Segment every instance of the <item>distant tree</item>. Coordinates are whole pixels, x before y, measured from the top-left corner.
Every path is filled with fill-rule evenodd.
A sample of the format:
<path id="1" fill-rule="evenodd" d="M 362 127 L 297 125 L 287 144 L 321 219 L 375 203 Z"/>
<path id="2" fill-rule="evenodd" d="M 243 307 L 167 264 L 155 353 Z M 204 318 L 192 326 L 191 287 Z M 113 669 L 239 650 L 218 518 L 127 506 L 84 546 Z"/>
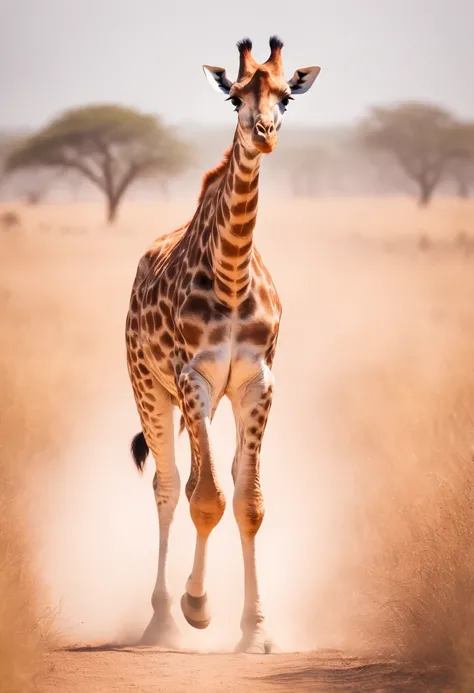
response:
<path id="1" fill-rule="evenodd" d="M 428 205 L 436 188 L 444 175 L 448 164 L 456 155 L 456 123 L 452 115 L 445 109 L 434 105 L 413 102 L 409 102 L 390 107 L 374 107 L 367 119 L 362 123 L 361 132 L 363 140 L 370 149 L 388 153 L 395 160 L 406 175 L 417 184 L 419 191 L 419 205 Z"/>
<path id="2" fill-rule="evenodd" d="M 8 158 L 12 151 L 19 142 L 19 138 L 12 134 L 7 132 L 1 132 L 0 135 L 0 186 L 6 177 L 6 166 Z"/>
<path id="3" fill-rule="evenodd" d="M 455 183 L 457 195 L 461 198 L 465 198 L 469 197 L 471 187 L 474 187 L 474 123 L 466 122 L 457 124 L 455 131 L 455 156 L 449 164 L 447 174 Z"/>
<path id="4" fill-rule="evenodd" d="M 474 184 L 474 159 L 471 158 L 467 157 L 460 157 L 454 160 L 453 161 L 449 168 L 448 175 L 454 183 L 457 196 L 462 199 L 467 199 L 470 195 L 470 191 Z"/>
<path id="5" fill-rule="evenodd" d="M 291 189 L 295 197 L 315 197 L 320 191 L 321 177 L 328 164 L 329 153 L 321 146 L 313 143 L 304 148 L 300 147 L 294 148 L 290 155 L 286 157 Z"/>
<path id="6" fill-rule="evenodd" d="M 110 223 L 115 220 L 120 202 L 128 189 L 136 180 L 158 174 L 175 175 L 188 164 L 188 150 L 185 144 L 173 136 L 171 130 L 163 125 L 157 117 L 141 113 L 129 108 L 113 105 L 94 105 L 75 109 L 66 112 L 34 135 L 23 140 L 9 155 L 6 162 L 6 170 L 10 172 L 24 168 L 44 167 L 74 171 L 78 172 L 103 192 L 107 201 L 107 218 Z"/>

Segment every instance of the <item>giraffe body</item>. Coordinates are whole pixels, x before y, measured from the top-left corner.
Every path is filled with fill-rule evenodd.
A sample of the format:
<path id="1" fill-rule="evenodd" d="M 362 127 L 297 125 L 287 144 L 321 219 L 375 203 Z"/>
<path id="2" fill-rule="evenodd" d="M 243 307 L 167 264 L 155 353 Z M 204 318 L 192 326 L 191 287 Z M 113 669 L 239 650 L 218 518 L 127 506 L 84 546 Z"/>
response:
<path id="1" fill-rule="evenodd" d="M 310 67 L 296 73 L 293 82 L 284 82 L 281 65 L 281 41 L 271 38 L 272 54 L 265 65 L 257 65 L 251 56 L 249 40 L 238 43 L 241 58 L 238 81 L 232 84 L 221 68 L 204 67 L 208 78 L 231 98 L 240 116 L 233 144 L 220 166 L 206 175 L 194 218 L 184 227 L 158 239 L 140 261 L 132 291 L 126 327 L 127 363 L 142 428 L 131 447 L 140 470 L 150 448 L 156 463 L 154 490 L 159 515 L 160 541 L 157 579 L 152 599 L 154 615 L 144 635 L 143 642 L 174 646 L 177 632 L 171 614 L 165 575 L 169 533 L 181 486 L 174 456 L 173 406 L 179 406 L 191 443 L 191 472 L 185 488 L 197 534 L 193 567 L 180 604 L 188 623 L 202 629 L 211 621 L 204 584 L 207 542 L 210 533 L 222 517 L 226 503 L 217 478 L 209 428 L 221 397 L 226 396 L 231 400 L 236 424 L 237 441 L 232 470 L 235 487 L 233 508 L 241 536 L 245 578 L 245 600 L 241 626 L 243 634 L 237 649 L 252 652 L 268 651 L 258 590 L 255 557 L 255 538 L 264 516 L 259 470 L 262 439 L 272 401 L 274 382 L 272 369 L 281 315 L 281 304 L 270 275 L 253 241 L 257 210 L 260 157 L 273 149 L 284 108 L 280 105 L 313 76 Z"/>
<path id="2" fill-rule="evenodd" d="M 251 285 L 239 305 L 229 306 L 221 303 L 217 298 L 213 286 L 213 273 L 204 248 L 201 253 L 196 253 L 196 262 L 191 266 L 185 258 L 188 239 L 181 229 L 155 243 L 141 261 L 133 289 L 127 331 L 133 382 L 145 399 L 151 384 L 145 382 L 149 373 L 169 394 L 174 400 L 179 401 L 179 381 L 176 377 L 189 362 L 198 364 L 203 376 L 213 385 L 213 410 L 223 395 L 230 397 L 249 376 L 242 364 L 243 359 L 272 365 L 281 313 L 281 306 L 274 284 L 255 247 L 250 265 L 252 280 Z M 201 243 L 206 244 L 207 239 L 201 238 Z M 185 232 L 191 233 L 189 226 Z"/>

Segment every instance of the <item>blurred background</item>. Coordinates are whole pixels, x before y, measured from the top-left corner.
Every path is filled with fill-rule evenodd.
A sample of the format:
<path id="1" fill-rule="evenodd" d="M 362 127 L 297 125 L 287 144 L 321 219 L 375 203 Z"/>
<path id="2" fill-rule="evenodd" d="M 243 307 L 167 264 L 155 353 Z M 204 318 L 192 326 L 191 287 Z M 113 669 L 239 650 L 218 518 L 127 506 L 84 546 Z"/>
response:
<path id="1" fill-rule="evenodd" d="M 474 686 L 473 424 L 474 286 L 474 5 L 469 1 L 316 0 L 292 4 L 161 2 L 142 0 L 63 1 L 1 0 L 0 15 L 0 593 L 0 691 L 81 690 L 83 669 L 57 647 L 136 640 L 148 621 L 156 566 L 158 530 L 151 483 L 153 462 L 139 478 L 129 455 L 129 443 L 139 426 L 125 364 L 124 326 L 131 286 L 140 257 L 154 238 L 183 224 L 193 215 L 203 174 L 219 162 L 236 128 L 233 107 L 208 87 L 201 64 L 223 66 L 234 80 L 238 65 L 237 40 L 250 35 L 255 59 L 266 61 L 271 33 L 284 39 L 283 60 L 288 80 L 297 68 L 320 64 L 322 72 L 309 93 L 289 103 L 275 152 L 263 161 L 256 242 L 276 283 L 285 310 L 275 364 L 277 391 L 262 451 L 262 478 L 267 514 L 257 540 L 262 592 L 270 630 L 284 652 L 338 649 L 374 659 L 413 663 L 420 677 L 435 670 L 440 678 L 424 681 L 425 690 L 441 690 L 441 682 L 466 693 Z M 239 538 L 231 510 L 234 431 L 230 408 L 223 402 L 213 425 L 218 468 L 229 508 L 210 540 L 208 588 L 215 619 L 207 632 L 189 632 L 177 605 L 192 562 L 194 532 L 184 497 L 180 502 L 171 541 L 170 585 L 185 646 L 200 651 L 230 650 L 238 639 L 243 583 Z M 178 464 L 184 480 L 190 467 L 186 436 L 178 441 Z"/>
<path id="2" fill-rule="evenodd" d="M 474 180 L 472 167 L 474 94 L 470 84 L 474 51 L 470 29 L 474 16 L 472 2 L 457 0 L 452 6 L 444 2 L 377 2 L 373 0 L 300 3 L 296 19 L 285 2 L 276 2 L 268 12 L 245 2 L 225 11 L 221 3 L 208 2 L 205 9 L 191 2 L 177 5 L 154 2 L 73 2 L 4 0 L 1 7 L 2 109 L 0 115 L 0 160 L 22 137 L 36 133 L 68 110 L 103 104 L 118 105 L 157 117 L 162 127 L 182 144 L 188 155 L 180 164 L 164 161 L 151 180 L 136 180 L 128 197 L 195 194 L 202 171 L 216 164 L 231 138 L 234 122 L 231 105 L 209 91 L 201 70 L 201 63 L 220 64 L 235 78 L 237 67 L 235 41 L 250 33 L 256 59 L 266 60 L 269 35 L 279 33 L 286 43 L 284 55 L 288 79 L 297 67 L 320 63 L 322 71 L 312 96 L 290 104 L 283 137 L 263 180 L 267 187 L 296 196 L 419 194 L 423 176 L 434 177 L 425 186 L 447 194 L 467 196 Z M 16 166 L 0 189 L 3 199 L 18 197 L 34 203 L 44 199 L 90 199 L 98 192 L 81 171 L 44 167 L 46 153 L 29 162 L 30 171 Z M 410 129 L 418 141 L 405 152 L 400 138 L 402 131 L 407 139 Z M 450 133 L 454 141 L 446 142 L 448 126 L 459 131 Z M 376 142 L 366 136 L 382 129 Z"/>

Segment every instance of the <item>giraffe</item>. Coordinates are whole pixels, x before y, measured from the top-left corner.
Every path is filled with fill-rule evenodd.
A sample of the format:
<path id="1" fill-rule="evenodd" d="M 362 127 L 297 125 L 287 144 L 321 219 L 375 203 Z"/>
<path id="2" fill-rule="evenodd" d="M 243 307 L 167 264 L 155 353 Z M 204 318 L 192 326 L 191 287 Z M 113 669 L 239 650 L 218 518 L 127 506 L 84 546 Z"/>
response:
<path id="1" fill-rule="evenodd" d="M 274 381 L 272 370 L 282 309 L 278 294 L 252 238 L 257 214 L 260 157 L 274 149 L 284 113 L 292 98 L 309 90 L 320 71 L 319 67 L 299 68 L 288 82 L 284 78 L 281 51 L 284 43 L 276 36 L 271 36 L 269 59 L 261 65 L 254 60 L 250 38 L 238 41 L 239 69 L 236 82 L 231 82 L 223 68 L 207 65 L 202 66 L 209 83 L 229 99 L 237 112 L 237 125 L 232 145 L 219 165 L 205 175 L 194 216 L 185 226 L 157 239 L 139 261 L 132 290 L 126 324 L 127 365 L 142 429 L 132 440 L 131 450 L 137 467 L 141 472 L 150 450 L 157 466 L 153 481 L 159 524 L 158 572 L 152 596 L 153 614 L 140 642 L 177 648 L 179 631 L 171 614 L 171 601 L 167 584 L 167 559 L 170 530 L 180 491 L 180 477 L 175 463 L 173 409 L 178 406 L 182 416 L 180 430 L 188 430 L 192 462 L 185 491 L 196 532 L 194 560 L 181 602 L 182 613 L 190 625 L 201 630 L 209 625 L 211 617 L 205 585 L 207 543 L 211 532 L 223 515 L 226 503 L 217 476 L 209 429 L 220 399 L 225 395 L 231 400 L 236 428 L 236 448 L 232 464 L 234 487 L 233 508 L 240 535 L 244 568 L 244 604 L 240 626 L 243 633 L 235 651 L 255 653 L 270 652 L 271 641 L 266 632 L 257 579 L 255 539 L 265 514 L 260 481 L 260 449 L 273 397 Z"/>

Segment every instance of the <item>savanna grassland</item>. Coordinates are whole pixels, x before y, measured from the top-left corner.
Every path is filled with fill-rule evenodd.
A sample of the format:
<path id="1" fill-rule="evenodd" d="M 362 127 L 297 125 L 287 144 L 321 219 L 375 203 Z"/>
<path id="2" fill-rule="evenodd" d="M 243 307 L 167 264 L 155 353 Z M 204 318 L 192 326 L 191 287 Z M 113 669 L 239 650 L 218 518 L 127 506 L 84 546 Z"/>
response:
<path id="1" fill-rule="evenodd" d="M 139 256 L 155 236 L 181 224 L 192 214 L 193 200 L 158 204 L 127 203 L 115 228 L 104 225 L 101 205 L 0 206 L 0 214 L 15 211 L 19 222 L 0 229 L 0 693 L 28 693 L 38 688 L 47 691 L 210 691 L 474 691 L 474 489 L 472 476 L 474 439 L 474 202 L 438 199 L 427 209 L 418 209 L 410 199 L 333 199 L 310 201 L 265 198 L 262 204 L 255 238 L 279 289 L 285 311 L 275 365 L 277 391 L 262 451 L 262 479 L 267 512 L 258 543 L 263 598 L 272 634 L 283 652 L 266 657 L 196 654 L 197 650 L 229 652 L 237 639 L 243 587 L 238 539 L 230 510 L 211 539 L 208 591 L 216 618 L 207 633 L 190 633 L 182 620 L 184 654 L 102 644 L 132 642 L 147 620 L 157 551 L 157 527 L 149 474 L 139 479 L 128 455 L 129 439 L 139 430 L 126 373 L 123 329 L 129 294 Z M 170 583 L 176 603 L 191 565 L 193 534 L 185 502 L 180 500 L 172 543 Z M 234 434 L 226 407 L 213 425 L 219 473 L 229 501 Z M 183 479 L 188 469 L 186 441 L 178 443 L 178 462 Z"/>

